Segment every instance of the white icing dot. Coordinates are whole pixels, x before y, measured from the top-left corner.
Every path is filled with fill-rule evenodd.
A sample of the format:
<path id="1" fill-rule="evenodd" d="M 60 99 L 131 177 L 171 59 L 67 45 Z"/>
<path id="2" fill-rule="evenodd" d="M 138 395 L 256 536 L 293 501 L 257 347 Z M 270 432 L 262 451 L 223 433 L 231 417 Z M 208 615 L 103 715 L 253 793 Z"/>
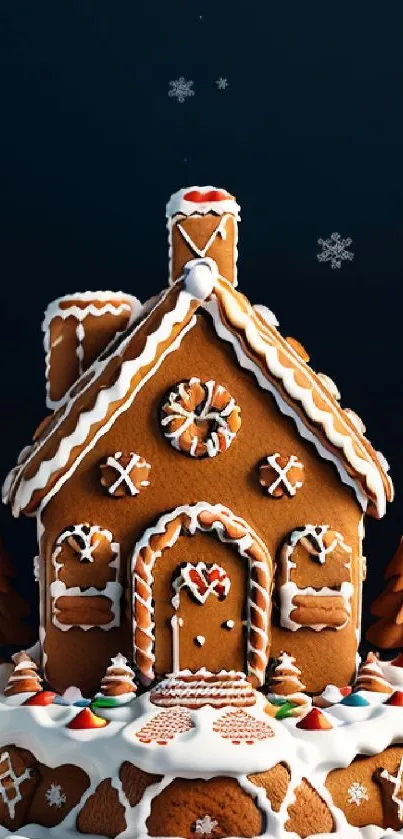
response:
<path id="1" fill-rule="evenodd" d="M 340 391 L 334 381 L 328 375 L 321 373 L 317 373 L 318 377 L 329 392 L 338 402 L 341 397 Z"/>
<path id="2" fill-rule="evenodd" d="M 218 269 L 215 261 L 208 257 L 201 259 L 195 259 L 187 262 L 184 268 L 185 280 L 185 286 L 186 290 L 190 295 L 199 300 L 204 300 L 211 295 L 216 280 L 218 276 Z"/>
<path id="3" fill-rule="evenodd" d="M 228 630 L 232 629 L 234 627 L 235 623 L 235 621 L 231 619 L 227 620 L 222 624 L 222 627 Z"/>
<path id="4" fill-rule="evenodd" d="M 201 635 L 199 635 L 195 637 L 195 642 L 197 646 L 202 647 L 205 643 L 205 637 Z"/>
<path id="5" fill-rule="evenodd" d="M 356 412 L 349 408 L 345 408 L 343 412 L 347 415 L 360 434 L 365 434 L 366 428 L 365 424 Z"/>
<path id="6" fill-rule="evenodd" d="M 275 327 L 279 326 L 279 322 L 275 314 L 269 308 L 264 305 L 260 304 L 253 305 L 253 309 L 270 325 Z"/>
<path id="7" fill-rule="evenodd" d="M 385 472 L 389 472 L 390 466 L 387 460 L 381 451 L 378 450 L 376 453 L 379 461 L 381 465 Z"/>

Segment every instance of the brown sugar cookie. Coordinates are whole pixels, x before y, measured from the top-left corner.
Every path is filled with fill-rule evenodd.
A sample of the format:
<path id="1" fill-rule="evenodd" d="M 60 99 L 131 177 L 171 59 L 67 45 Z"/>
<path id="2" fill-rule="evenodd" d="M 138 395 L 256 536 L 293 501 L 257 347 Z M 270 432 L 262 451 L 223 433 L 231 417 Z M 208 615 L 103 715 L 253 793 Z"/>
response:
<path id="1" fill-rule="evenodd" d="M 150 485 L 149 477 L 151 466 L 143 457 L 134 452 L 127 453 L 115 452 L 115 455 L 109 455 L 100 465 L 100 482 L 109 496 L 116 498 L 127 496 L 134 497 L 138 495 L 141 489 Z"/>
<path id="2" fill-rule="evenodd" d="M 77 766 L 70 764 L 66 764 L 52 768 L 39 763 L 39 782 L 24 822 L 38 824 L 50 828 L 61 823 L 72 809 L 78 804 L 90 784 L 90 780 L 86 772 Z"/>
<path id="3" fill-rule="evenodd" d="M 225 837 L 258 837 L 263 831 L 263 821 L 261 813 L 251 797 L 241 788 L 235 779 L 224 777 L 217 777 L 206 781 L 199 779 L 192 780 L 184 779 L 176 779 L 157 796 L 152 801 L 150 815 L 147 820 L 147 829 L 150 836 L 183 837 L 183 839 L 195 839 L 202 831 L 218 839 Z"/>
<path id="4" fill-rule="evenodd" d="M 327 804 L 305 778 L 295 790 L 295 800 L 288 808 L 288 812 L 289 818 L 285 825 L 285 831 L 294 832 L 303 839 L 310 836 L 311 834 L 332 833 L 335 831 L 334 820 Z"/>
<path id="5" fill-rule="evenodd" d="M 383 771 L 396 777 L 403 755 L 403 745 L 389 747 L 379 754 L 368 756 L 359 755 L 348 767 L 333 770 L 327 777 L 326 786 L 331 794 L 334 804 L 344 812 L 348 822 L 356 827 L 361 827 L 371 824 L 384 828 L 393 827 L 391 815 L 391 802 L 386 801 L 392 788 L 387 789 L 380 781 L 380 775 Z"/>
<path id="6" fill-rule="evenodd" d="M 111 779 L 104 779 L 97 787 L 95 791 L 87 800 L 82 809 L 78 814 L 76 823 L 78 831 L 82 833 L 97 834 L 108 837 L 112 839 L 122 832 L 126 829 L 125 811 L 123 805 L 120 803 L 118 791 L 112 787 Z"/>
<path id="7" fill-rule="evenodd" d="M 248 776 L 248 780 L 255 784 L 258 787 L 263 788 L 274 812 L 279 812 L 286 795 L 288 789 L 290 778 L 290 771 L 285 763 L 278 763 L 271 769 L 267 771 L 253 774 Z"/>
<path id="8" fill-rule="evenodd" d="M 158 783 L 162 780 L 163 776 L 145 772 L 126 760 L 121 766 L 119 770 L 119 777 L 122 784 L 123 791 L 131 807 L 135 807 L 142 798 L 145 791 L 150 785 Z"/>
<path id="9" fill-rule="evenodd" d="M 38 783 L 38 772 L 36 759 L 31 752 L 12 746 L 2 746 L 0 750 L 0 771 L 2 791 L 0 798 L 0 824 L 11 831 L 17 830 L 27 822 L 26 817 L 31 801 Z"/>
<path id="10" fill-rule="evenodd" d="M 273 498 L 281 498 L 284 496 L 293 497 L 296 493 L 303 485 L 305 477 L 304 467 L 298 457 L 292 454 L 290 456 L 281 454 L 277 452 L 266 457 L 259 465 L 259 482 L 266 494 Z"/>

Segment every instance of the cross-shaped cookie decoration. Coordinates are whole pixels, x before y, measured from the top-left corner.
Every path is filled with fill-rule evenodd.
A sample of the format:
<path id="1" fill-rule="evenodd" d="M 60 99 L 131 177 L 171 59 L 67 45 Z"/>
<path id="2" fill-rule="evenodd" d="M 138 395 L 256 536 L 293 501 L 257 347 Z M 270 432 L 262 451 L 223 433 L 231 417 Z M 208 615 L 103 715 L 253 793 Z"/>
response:
<path id="1" fill-rule="evenodd" d="M 113 456 L 109 456 L 100 466 L 101 477 L 100 480 L 101 484 L 107 491 L 109 495 L 116 498 L 126 496 L 137 496 L 143 487 L 149 486 L 150 482 L 148 479 L 151 467 L 144 458 L 133 451 L 127 454 L 120 452 L 116 452 Z"/>

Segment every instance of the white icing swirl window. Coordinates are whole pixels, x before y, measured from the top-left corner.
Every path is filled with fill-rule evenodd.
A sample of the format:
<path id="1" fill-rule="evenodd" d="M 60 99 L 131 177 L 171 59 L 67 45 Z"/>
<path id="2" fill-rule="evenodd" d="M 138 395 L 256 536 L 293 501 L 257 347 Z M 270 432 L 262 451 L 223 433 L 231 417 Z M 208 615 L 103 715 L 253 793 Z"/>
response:
<path id="1" fill-rule="evenodd" d="M 228 449 L 232 443 L 241 426 L 241 411 L 235 400 L 226 388 L 212 380 L 206 381 L 193 377 L 190 379 L 179 383 L 167 393 L 162 404 L 160 422 L 165 437 L 175 449 L 196 458 L 214 457 Z"/>
<path id="2" fill-rule="evenodd" d="M 57 540 L 52 557 L 54 576 L 50 589 L 52 608 L 52 623 L 63 632 L 75 627 L 85 630 L 96 627 L 107 630 L 120 625 L 120 604 L 123 591 L 120 581 L 120 545 L 114 541 L 110 531 L 87 524 L 78 524 L 65 529 Z"/>
<path id="3" fill-rule="evenodd" d="M 292 531 L 283 546 L 280 555 L 279 584 L 280 610 L 280 626 L 295 632 L 304 627 L 319 631 L 330 628 L 337 631 L 343 629 L 351 619 L 354 588 L 352 583 L 351 572 L 352 548 L 346 544 L 342 535 L 327 525 L 316 526 L 305 525 Z"/>

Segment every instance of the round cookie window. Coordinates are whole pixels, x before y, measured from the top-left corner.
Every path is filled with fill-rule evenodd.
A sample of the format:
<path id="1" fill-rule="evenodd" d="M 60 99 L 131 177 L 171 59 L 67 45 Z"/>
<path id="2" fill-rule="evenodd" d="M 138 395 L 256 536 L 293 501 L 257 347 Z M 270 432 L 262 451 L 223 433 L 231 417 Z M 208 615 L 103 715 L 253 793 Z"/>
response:
<path id="1" fill-rule="evenodd" d="M 214 457 L 229 448 L 241 426 L 241 411 L 235 400 L 225 387 L 212 380 L 206 381 L 193 377 L 188 380 L 180 382 L 167 392 L 162 403 L 160 421 L 163 434 L 175 449 L 197 458 Z"/>

